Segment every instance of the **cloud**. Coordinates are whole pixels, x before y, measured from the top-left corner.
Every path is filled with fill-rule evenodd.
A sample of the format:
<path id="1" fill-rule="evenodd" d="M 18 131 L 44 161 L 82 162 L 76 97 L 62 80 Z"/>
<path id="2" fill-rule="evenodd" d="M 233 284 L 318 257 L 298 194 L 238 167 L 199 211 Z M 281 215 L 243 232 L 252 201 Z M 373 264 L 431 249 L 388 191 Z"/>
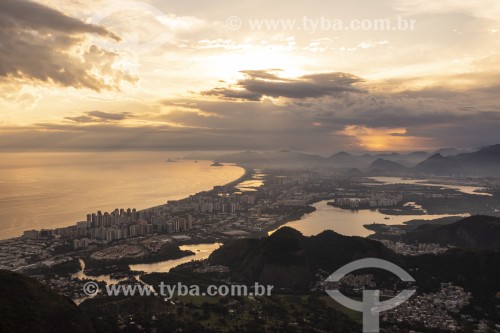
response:
<path id="1" fill-rule="evenodd" d="M 1 0 L 0 5 L 0 83 L 16 83 L 21 84 L 43 82 L 55 84 L 60 86 L 80 88 L 89 88 L 97 91 L 108 88 L 117 88 L 122 80 L 134 81 L 134 78 L 113 67 L 117 54 L 109 52 L 94 45 L 88 46 L 86 34 L 94 34 L 106 38 L 118 41 L 118 37 L 101 26 L 85 23 L 44 5 L 24 0 Z"/>
<path id="2" fill-rule="evenodd" d="M 69 116 L 58 122 L 37 124 L 28 128 L 12 128 L 0 134 L 0 150 L 42 149 L 47 150 L 120 150 L 137 149 L 160 150 L 275 150 L 284 149 L 314 151 L 328 154 L 345 149 L 366 150 L 433 150 L 444 146 L 466 147 L 487 145 L 500 142 L 500 137 L 497 128 L 500 121 L 500 111 L 477 104 L 470 104 L 479 96 L 487 96 L 482 92 L 471 90 L 471 100 L 458 98 L 459 94 L 451 94 L 440 87 L 429 86 L 420 92 L 416 91 L 411 94 L 384 88 L 388 82 L 367 82 L 355 75 L 345 73 L 333 76 L 336 87 L 349 87 L 350 81 L 363 82 L 363 93 L 346 88 L 343 92 L 304 98 L 289 96 L 279 101 L 267 98 L 256 101 L 249 98 L 206 98 L 203 94 L 189 98 L 174 98 L 158 101 L 159 109 L 144 109 L 139 113 L 91 111 Z M 266 81 L 278 84 L 304 82 L 321 86 L 331 81 L 331 76 L 322 74 L 312 74 L 294 78 L 282 78 L 274 71 L 246 71 L 246 75 L 257 81 Z M 496 105 L 493 91 L 485 101 L 485 105 Z M 239 88 L 247 94 L 256 92 Z"/>
<path id="3" fill-rule="evenodd" d="M 497 20 L 498 16 L 500 13 L 500 4 L 495 0 L 483 0 L 480 2 L 465 0 L 443 0 L 439 1 L 425 0 L 395 0 L 395 8 L 403 12 L 413 14 L 411 15 L 422 14 L 432 14 L 460 12 L 469 14 L 474 16 Z"/>
<path id="4" fill-rule="evenodd" d="M 348 125 L 341 131 L 337 132 L 337 134 L 344 135 L 351 137 L 355 140 L 351 145 L 352 146 L 358 147 L 363 150 L 386 150 L 388 146 L 393 150 L 404 150 L 408 147 L 413 147 L 413 149 L 424 148 L 428 147 L 429 142 L 432 142 L 432 138 L 428 138 L 428 139 L 416 136 L 408 136 L 406 128 L 371 128 L 364 126 Z"/>
<path id="5" fill-rule="evenodd" d="M 279 93 L 272 96 L 289 97 L 283 102 L 261 99 L 263 95 L 246 82 L 240 81 L 237 87 L 212 89 L 210 95 L 219 95 L 220 99 L 163 101 L 167 109 L 176 104 L 191 108 L 198 112 L 186 112 L 181 109 L 175 109 L 162 116 L 162 120 L 175 122 L 183 126 L 194 126 L 212 128 L 242 130 L 252 129 L 259 138 L 269 137 L 268 132 L 274 130 L 290 140 L 287 146 L 275 146 L 276 141 L 269 141 L 269 149 L 299 147 L 303 149 L 316 149 L 323 150 L 345 144 L 345 148 L 385 150 L 409 150 L 434 149 L 443 146 L 478 146 L 499 142 L 500 138 L 494 127 L 500 123 L 500 109 L 495 106 L 498 99 L 494 92 L 495 81 L 483 73 L 477 72 L 473 74 L 453 77 L 453 82 L 472 81 L 472 87 L 457 89 L 440 85 L 399 91 L 392 89 L 403 82 L 367 82 L 353 74 L 344 73 L 340 76 L 334 75 L 336 86 L 349 87 L 352 81 L 363 82 L 363 93 L 346 89 L 342 92 L 305 98 L 301 95 Z M 277 75 L 278 70 L 268 71 L 245 71 L 250 80 L 269 82 L 280 86 L 298 82 L 313 82 L 319 86 L 331 78 L 327 74 L 323 81 L 322 74 L 313 74 L 295 78 L 282 78 Z M 217 117 L 201 117 L 200 112 L 217 115 Z M 476 82 L 482 82 L 482 89 L 475 89 Z M 466 137 L 459 133 L 470 133 Z M 208 94 L 203 92 L 202 97 Z"/>
<path id="6" fill-rule="evenodd" d="M 259 101 L 263 96 L 262 94 L 246 90 L 247 89 L 241 89 L 219 88 L 214 88 L 213 90 L 207 91 L 202 92 L 202 95 L 209 96 L 213 96 L 222 97 L 228 99 L 240 99 L 250 101 Z"/>
<path id="7" fill-rule="evenodd" d="M 131 117 L 130 112 L 112 113 L 95 110 L 97 111 L 93 111 L 87 112 L 85 114 L 77 116 L 65 117 L 66 120 L 69 120 L 75 123 L 98 123 L 114 121 L 120 121 Z"/>
<path id="8" fill-rule="evenodd" d="M 36 31 L 46 31 L 57 32 L 64 31 L 68 33 L 93 33 L 119 40 L 119 38 L 104 28 L 96 25 L 88 24 L 84 23 L 77 19 L 67 16 L 60 12 L 49 7 L 33 2 L 25 0 L 3 0 L 0 4 L 0 15 L 2 18 L 0 24 L 3 29 L 7 28 L 14 29 L 30 29 Z"/>
<path id="9" fill-rule="evenodd" d="M 239 99 L 251 101 L 256 101 L 260 100 L 265 96 L 277 98 L 281 97 L 293 99 L 319 98 L 325 96 L 338 96 L 343 93 L 361 93 L 365 91 L 353 85 L 363 82 L 362 78 L 346 73 L 325 73 L 306 75 L 294 79 L 286 78 L 282 78 L 275 74 L 276 70 L 271 70 L 265 71 L 259 70 L 253 71 L 241 71 L 245 75 L 245 79 L 239 81 L 234 85 L 227 88 L 217 88 L 202 92 L 203 96 L 214 96 L 229 99 Z"/>
<path id="10" fill-rule="evenodd" d="M 361 103 L 348 106 L 350 102 L 345 102 L 346 109 L 332 109 L 334 104 L 327 105 L 327 100 L 311 104 L 306 108 L 291 104 L 284 106 L 273 106 L 269 103 L 218 101 L 200 101 L 193 108 L 209 113 L 217 112 L 217 116 L 202 116 L 195 112 L 175 111 L 160 115 L 140 115 L 139 121 L 124 126 L 120 120 L 105 120 L 85 113 L 64 123 L 42 123 L 22 128 L 7 127 L 0 131 L 0 150 L 245 150 L 275 150 L 284 149 L 314 151 L 328 154 L 345 149 L 364 150 L 431 150 L 444 146 L 463 147 L 480 146 L 500 142 L 497 128 L 500 121 L 500 114 L 492 112 L 476 112 L 468 114 L 438 113 L 433 110 L 420 110 L 411 106 L 392 106 L 386 110 L 378 109 L 365 109 Z M 170 121 L 182 126 L 169 126 Z M 106 119 L 109 115 L 101 115 Z"/>
<path id="11" fill-rule="evenodd" d="M 264 150 L 273 147 L 291 147 L 299 149 L 300 145 L 294 146 L 297 133 L 280 130 L 263 130 L 257 131 L 250 129 L 202 129 L 180 128 L 165 126 L 134 126 L 125 128 L 113 123 L 108 124 L 93 124 L 86 126 L 50 124 L 40 124 L 27 128 L 0 132 L 0 150 L 114 150 L 226 150 L 255 149 Z"/>

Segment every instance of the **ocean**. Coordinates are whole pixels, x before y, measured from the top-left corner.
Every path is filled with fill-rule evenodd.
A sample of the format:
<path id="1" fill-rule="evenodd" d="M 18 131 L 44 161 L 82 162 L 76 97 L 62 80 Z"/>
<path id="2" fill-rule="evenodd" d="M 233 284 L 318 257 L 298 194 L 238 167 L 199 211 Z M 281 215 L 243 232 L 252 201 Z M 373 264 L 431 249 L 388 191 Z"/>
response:
<path id="1" fill-rule="evenodd" d="M 164 152 L 108 152 L 40 153 L 0 153 L 0 239 L 20 236 L 24 230 L 64 227 L 86 219 L 86 214 L 101 210 L 110 212 L 116 208 L 134 208 L 138 210 L 162 204 L 169 200 L 180 199 L 201 191 L 210 190 L 214 186 L 228 183 L 237 179 L 244 174 L 244 169 L 238 166 L 226 165 L 222 167 L 213 167 L 211 161 L 178 160 L 174 162 L 165 162 L 174 155 Z"/>

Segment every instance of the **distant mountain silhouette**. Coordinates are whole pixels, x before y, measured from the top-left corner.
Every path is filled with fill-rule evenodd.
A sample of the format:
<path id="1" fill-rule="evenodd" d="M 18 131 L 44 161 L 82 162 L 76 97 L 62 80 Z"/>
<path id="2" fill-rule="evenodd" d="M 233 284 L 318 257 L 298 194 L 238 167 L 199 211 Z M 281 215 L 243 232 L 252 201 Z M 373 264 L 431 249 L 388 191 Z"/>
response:
<path id="1" fill-rule="evenodd" d="M 427 152 L 420 151 L 416 151 L 416 152 L 409 153 L 407 156 L 413 157 L 415 158 L 424 159 L 432 155 Z"/>
<path id="2" fill-rule="evenodd" d="M 360 177 L 364 176 L 364 173 L 358 169 L 356 168 L 351 168 L 344 173 L 347 175 L 353 177 Z"/>
<path id="3" fill-rule="evenodd" d="M 218 162 L 237 163 L 246 166 L 268 168 L 292 168 L 311 167 L 325 165 L 326 161 L 322 156 L 284 150 L 280 151 L 274 152 L 265 152 L 261 153 L 248 151 L 240 153 L 222 155 L 214 159 Z"/>
<path id="4" fill-rule="evenodd" d="M 327 157 L 299 152 L 284 150 L 273 152 L 258 152 L 248 151 L 222 155 L 212 159 L 218 162 L 235 163 L 249 167 L 266 168 L 298 168 L 321 167 L 330 167 L 348 172 L 353 169 L 364 171 L 368 170 L 370 174 L 379 173 L 386 174 L 392 172 L 419 175 L 442 175 L 467 174 L 494 175 L 500 171 L 500 145 L 491 145 L 472 152 L 464 153 L 454 148 L 441 149 L 433 155 L 419 151 L 406 154 L 392 153 L 387 153 L 356 155 L 343 151 Z"/>
<path id="5" fill-rule="evenodd" d="M 465 151 L 454 148 L 443 148 L 434 152 L 433 154 L 440 154 L 445 157 L 450 156 L 454 156 L 464 152 Z"/>
<path id="6" fill-rule="evenodd" d="M 432 155 L 431 153 L 418 151 L 417 152 L 413 152 L 406 155 L 402 155 L 400 158 L 393 160 L 407 167 L 412 167 L 424 160 Z"/>
<path id="7" fill-rule="evenodd" d="M 13 272 L 0 270 L 0 332 L 25 333 L 93 333 L 95 331 L 90 320 L 71 300 L 52 291 L 48 287 L 33 279 Z"/>
<path id="8" fill-rule="evenodd" d="M 500 170 L 500 144 L 495 144 L 497 145 L 488 146 L 481 149 L 477 151 L 470 153 L 464 153 L 454 156 L 453 159 L 457 161 L 460 165 L 471 173 L 477 172 L 478 173 L 497 174 Z"/>
<path id="9" fill-rule="evenodd" d="M 351 154 L 346 152 L 339 152 L 327 158 L 328 164 L 334 167 L 339 168 L 353 168 L 364 169 L 369 166 L 369 165 L 374 159 L 369 155 L 360 156 Z"/>
<path id="10" fill-rule="evenodd" d="M 411 242 L 416 241 L 424 243 L 435 243 L 445 245 L 451 245 L 463 248 L 480 249 L 485 250 L 500 251 L 500 218 L 488 216 L 472 216 L 447 225 L 435 225 L 427 224 L 419 227 L 413 231 L 409 232 L 404 235 L 405 240 Z"/>
<path id="11" fill-rule="evenodd" d="M 415 167 L 415 171 L 426 174 L 444 175 L 459 174 L 471 174 L 496 175 L 500 170 L 500 144 L 484 147 L 474 152 L 467 153 L 463 153 L 453 156 L 444 156 L 439 153 L 433 155 L 424 161 L 420 163 Z"/>
<path id="12" fill-rule="evenodd" d="M 450 175 L 463 172 L 463 170 L 458 162 L 449 157 L 445 157 L 438 153 L 433 155 L 427 159 L 420 163 L 415 167 L 415 171 L 426 174 L 441 175 Z"/>
<path id="13" fill-rule="evenodd" d="M 403 173 L 408 171 L 408 169 L 399 163 L 388 160 L 381 158 L 379 158 L 370 164 L 369 169 L 370 173 L 381 174 L 396 174 Z"/>

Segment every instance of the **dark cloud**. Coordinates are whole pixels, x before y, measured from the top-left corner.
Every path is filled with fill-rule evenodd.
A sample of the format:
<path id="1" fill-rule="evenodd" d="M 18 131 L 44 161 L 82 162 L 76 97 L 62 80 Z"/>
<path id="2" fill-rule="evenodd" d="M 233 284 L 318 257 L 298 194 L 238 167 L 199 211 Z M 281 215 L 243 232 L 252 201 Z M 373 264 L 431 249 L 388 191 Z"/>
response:
<path id="1" fill-rule="evenodd" d="M 116 88 L 121 80 L 134 80 L 134 78 L 112 68 L 112 64 L 116 57 L 115 54 L 93 46 L 86 50 L 81 47 L 86 34 L 96 34 L 110 39 L 119 40 L 117 36 L 100 26 L 85 23 L 41 4 L 23 0 L 0 0 L 0 78 L 4 82 L 23 82 L 40 81 L 52 83 L 62 86 L 82 87 L 98 90 L 106 88 Z M 104 81 L 103 76 L 107 77 L 111 83 Z"/>
<path id="2" fill-rule="evenodd" d="M 99 26 L 85 23 L 79 20 L 65 15 L 58 11 L 38 3 L 24 0 L 2 0 L 0 3 L 0 28 L 4 29 L 8 28 L 14 30 L 23 30 L 30 29 L 35 31 L 52 32 L 57 33 L 63 31 L 67 33 L 93 33 L 119 40 L 117 36 L 111 33 L 104 28 Z"/>
<path id="3" fill-rule="evenodd" d="M 79 116 L 67 117 L 64 119 L 69 120 L 70 120 L 77 123 L 91 123 L 95 122 L 96 118 L 84 115 L 83 115 Z"/>
<path id="4" fill-rule="evenodd" d="M 223 97 L 227 99 L 240 99 L 250 101 L 258 101 L 262 98 L 262 94 L 253 92 L 246 90 L 238 90 L 226 88 L 216 88 L 209 91 L 202 92 L 202 95 L 209 96 L 216 96 Z"/>
<path id="5" fill-rule="evenodd" d="M 120 121 L 131 117 L 130 113 L 126 112 L 116 113 L 111 113 L 95 110 L 97 111 L 91 111 L 79 116 L 65 117 L 65 119 L 77 123 L 96 123 L 114 121 Z"/>
<path id="6" fill-rule="evenodd" d="M 88 115 L 95 118 L 99 118 L 103 120 L 113 120 L 117 121 L 122 120 L 129 117 L 131 113 L 126 112 L 118 113 L 111 113 L 99 111 L 92 111 L 88 113 Z"/>
<path id="7" fill-rule="evenodd" d="M 93 124 L 85 126 L 73 125 L 39 124 L 32 128 L 7 132 L 0 132 L 0 150 L 67 150 L 71 151 L 78 150 L 213 150 L 229 150 L 252 149 L 262 150 L 286 147 L 293 149 L 299 149 L 305 145 L 296 139 L 307 132 L 299 129 L 294 134 L 287 130 L 223 129 L 205 129 L 180 128 L 165 126 L 154 126 L 122 127 L 117 124 Z M 313 136 L 309 133 L 310 140 L 321 140 L 321 135 Z M 338 140 L 345 143 L 346 139 L 339 136 Z M 309 149 L 314 148 L 309 145 Z"/>
<path id="8" fill-rule="evenodd" d="M 203 116 L 195 112 L 176 111 L 172 113 L 159 116 L 155 125 L 122 126 L 119 121 L 101 121 L 87 113 L 70 122 L 60 124 L 48 123 L 22 128 L 7 128 L 0 131 L 0 150 L 233 150 L 271 150 L 288 149 L 320 152 L 326 154 L 355 147 L 359 139 L 342 133 L 346 126 L 355 125 L 361 128 L 378 129 L 379 125 L 375 114 L 365 119 L 355 116 L 347 117 L 345 113 L 333 113 L 291 110 L 284 106 L 282 110 L 273 110 L 271 106 L 260 103 L 237 103 L 244 116 L 230 116 L 234 107 L 228 102 L 203 102 L 197 105 L 206 111 L 220 109 L 218 116 Z M 431 143 L 428 149 L 444 147 L 469 147 L 486 145 L 500 142 L 498 127 L 500 123 L 500 114 L 491 112 L 467 114 L 462 115 L 449 113 L 444 121 L 444 115 L 430 113 L 410 116 L 406 122 L 402 121 L 404 113 L 411 111 L 402 109 L 398 111 L 403 114 L 396 123 L 387 122 L 384 128 L 388 128 L 387 135 L 393 137 L 395 142 L 406 137 L 418 138 L 416 144 Z M 397 125 L 403 125 L 407 133 L 399 133 L 389 130 Z M 185 127 L 170 126 L 167 122 L 181 122 Z M 405 149 L 410 150 L 417 146 L 409 146 Z"/>
<path id="9" fill-rule="evenodd" d="M 195 126 L 226 129 L 253 129 L 259 138 L 265 137 L 267 131 L 274 129 L 278 132 L 287 134 L 289 144 L 280 148 L 302 147 L 301 149 L 318 149 L 322 151 L 328 148 L 349 149 L 340 145 L 350 142 L 352 148 L 358 141 L 355 134 L 393 137 L 396 142 L 407 142 L 416 146 L 430 149 L 447 146 L 470 147 L 500 142 L 500 135 L 494 128 L 500 125 L 500 113 L 494 102 L 499 99 L 492 94 L 486 95 L 482 89 L 470 89 L 465 92 L 430 86 L 420 90 L 393 93 L 384 91 L 384 84 L 377 85 L 372 82 L 364 84 L 369 90 L 362 94 L 345 91 L 341 94 L 323 95 L 313 98 L 289 98 L 283 103 L 275 104 L 270 100 L 264 99 L 258 103 L 252 102 L 255 98 L 231 100 L 234 95 L 226 95 L 236 91 L 261 96 L 248 81 L 265 81 L 271 84 L 269 91 L 276 91 L 273 85 L 286 86 L 291 83 L 309 81 L 319 85 L 323 82 L 331 82 L 331 77 L 327 74 L 316 74 L 293 79 L 283 79 L 271 72 L 254 71 L 245 73 L 252 79 L 243 80 L 233 89 L 220 88 L 212 90 L 212 94 L 225 97 L 217 100 L 190 100 L 164 101 L 165 106 L 179 104 L 194 111 L 189 113 L 181 109 L 172 111 L 162 117 L 162 121 L 173 121 L 184 126 Z M 349 86 L 356 76 L 344 73 L 340 78 L 346 78 L 343 83 L 336 74 L 336 83 L 342 87 Z M 367 130 L 348 133 L 345 129 L 354 127 Z M 276 143 L 270 141 L 268 150 Z"/>
<path id="10" fill-rule="evenodd" d="M 368 149 L 363 145 L 366 139 L 379 140 L 383 135 L 388 142 L 399 150 L 432 150 L 443 147 L 468 147 L 481 146 L 500 142 L 500 112 L 493 108 L 484 107 L 478 102 L 471 104 L 483 92 L 473 91 L 473 96 L 461 99 L 454 95 L 450 97 L 439 87 L 432 93 L 432 87 L 426 87 L 421 96 L 385 92 L 369 83 L 363 85 L 371 89 L 363 93 L 346 91 L 342 93 L 305 98 L 288 98 L 276 103 L 271 98 L 256 102 L 249 98 L 227 99 L 210 98 L 172 99 L 160 101 L 164 110 L 144 109 L 139 113 L 91 111 L 66 118 L 65 122 L 57 124 L 38 124 L 28 129 L 14 129 L 0 132 L 0 150 L 42 149 L 47 150 L 123 150 L 132 149 L 155 150 L 273 150 L 284 149 L 313 151 L 328 154 L 336 151 L 354 149 Z M 331 75 L 325 74 L 304 76 L 297 79 L 282 79 L 270 72 L 251 72 L 252 77 L 278 84 L 301 82 L 313 82 L 318 85 L 331 81 Z M 338 86 L 347 87 L 355 76 L 343 73 L 334 80 Z M 494 105 L 495 100 L 491 94 L 481 103 Z M 120 122 L 133 117 L 126 127 Z"/>
<path id="11" fill-rule="evenodd" d="M 215 96 L 227 99 L 241 99 L 251 101 L 257 101 L 266 96 L 278 98 L 279 97 L 294 99 L 317 98 L 325 96 L 338 96 L 343 93 L 360 93 L 365 91 L 360 88 L 353 85 L 363 82 L 362 78 L 346 73 L 326 73 L 307 75 L 294 79 L 282 78 L 278 76 L 272 71 L 242 71 L 247 77 L 234 85 L 226 88 L 217 88 L 207 91 L 202 92 L 202 95 L 209 96 Z"/>

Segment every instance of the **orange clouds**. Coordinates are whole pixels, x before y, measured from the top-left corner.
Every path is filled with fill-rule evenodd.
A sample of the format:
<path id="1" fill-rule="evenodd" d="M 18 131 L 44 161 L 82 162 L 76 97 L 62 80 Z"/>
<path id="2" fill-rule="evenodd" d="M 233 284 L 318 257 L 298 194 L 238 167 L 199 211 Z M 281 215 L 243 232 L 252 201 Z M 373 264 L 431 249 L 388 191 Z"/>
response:
<path id="1" fill-rule="evenodd" d="M 425 138 L 412 136 L 407 136 L 407 130 L 404 128 L 371 128 L 364 126 L 352 125 L 348 125 L 341 131 L 336 132 L 336 134 L 340 134 L 355 138 L 359 147 L 363 149 L 376 151 L 401 150 L 416 150 L 428 147 L 427 143 L 430 140 Z"/>

